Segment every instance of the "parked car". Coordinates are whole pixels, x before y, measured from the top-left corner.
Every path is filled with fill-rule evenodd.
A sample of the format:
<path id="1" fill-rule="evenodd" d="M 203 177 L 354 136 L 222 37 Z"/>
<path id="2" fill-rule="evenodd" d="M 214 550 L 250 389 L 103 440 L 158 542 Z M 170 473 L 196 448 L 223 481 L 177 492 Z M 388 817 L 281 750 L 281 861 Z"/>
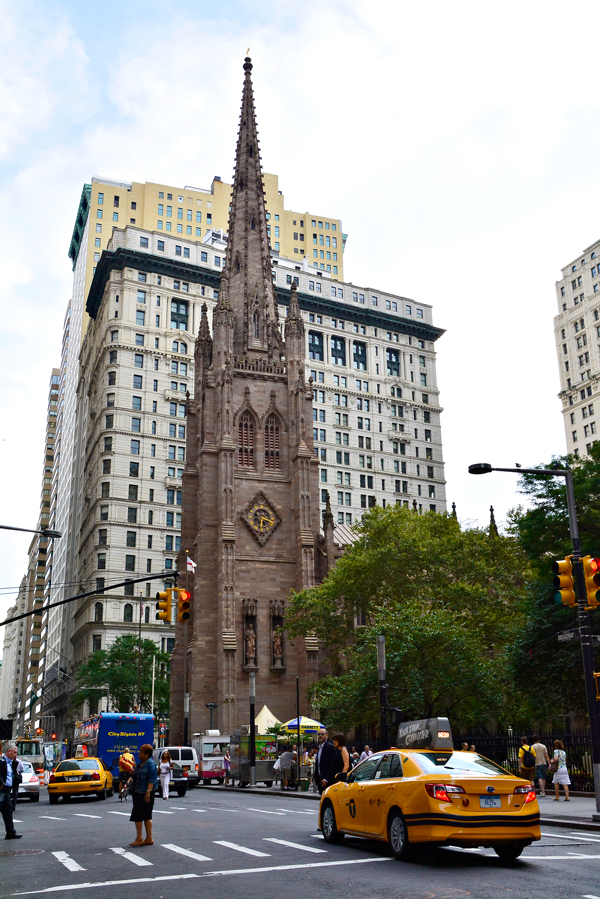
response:
<path id="1" fill-rule="evenodd" d="M 154 750 L 153 755 L 154 762 L 158 765 L 163 752 L 168 751 L 174 763 L 180 765 L 184 772 L 187 772 L 187 786 L 194 787 L 198 784 L 199 778 L 199 771 L 198 756 L 196 750 L 190 746 L 166 746 Z"/>
<path id="2" fill-rule="evenodd" d="M 31 762 L 19 759 L 23 768 L 22 777 L 22 781 L 19 786 L 17 799 L 27 799 L 33 802 L 39 801 L 40 793 L 40 779 Z"/>

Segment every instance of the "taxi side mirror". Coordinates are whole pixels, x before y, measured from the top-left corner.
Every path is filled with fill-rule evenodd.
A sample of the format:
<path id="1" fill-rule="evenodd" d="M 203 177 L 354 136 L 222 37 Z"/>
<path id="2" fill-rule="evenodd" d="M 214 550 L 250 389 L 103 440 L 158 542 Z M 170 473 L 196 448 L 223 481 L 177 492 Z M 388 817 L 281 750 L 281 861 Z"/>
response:
<path id="1" fill-rule="evenodd" d="M 346 782 L 347 780 L 347 772 L 339 772 L 335 777 L 335 781 L 338 782 Z"/>

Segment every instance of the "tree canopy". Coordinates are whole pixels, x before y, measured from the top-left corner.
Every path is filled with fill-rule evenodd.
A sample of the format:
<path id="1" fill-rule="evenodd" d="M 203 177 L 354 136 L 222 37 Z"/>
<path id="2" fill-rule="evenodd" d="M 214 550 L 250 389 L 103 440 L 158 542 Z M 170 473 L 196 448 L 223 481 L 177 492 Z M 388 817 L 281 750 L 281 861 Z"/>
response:
<path id="1" fill-rule="evenodd" d="M 357 527 L 358 536 L 320 586 L 293 595 L 288 610 L 287 625 L 290 635 L 316 633 L 328 652 L 331 674 L 315 686 L 317 701 L 329 714 L 329 719 L 344 728 L 378 719 L 378 690 L 375 636 L 383 632 L 386 636 L 388 699 L 412 718 L 447 714 L 458 726 L 484 722 L 501 713 L 507 699 L 510 703 L 510 649 L 518 638 L 525 621 L 529 565 L 515 538 L 491 536 L 484 530 L 462 530 L 454 517 L 444 514 L 418 514 L 403 507 L 373 508 Z"/>
<path id="2" fill-rule="evenodd" d="M 106 694 L 106 690 L 93 689 L 108 684 L 110 711 L 128 712 L 132 710 L 137 698 L 138 652 L 138 638 L 134 635 L 125 635 L 120 637 L 106 650 L 96 650 L 77 671 L 77 689 L 72 698 L 73 705 L 78 706 L 86 699 L 93 701 Z M 155 656 L 154 709 L 159 716 L 169 715 L 169 654 L 160 652 L 155 641 L 146 639 L 141 641 L 141 671 L 140 712 L 151 712 L 152 670 L 152 660 Z"/>

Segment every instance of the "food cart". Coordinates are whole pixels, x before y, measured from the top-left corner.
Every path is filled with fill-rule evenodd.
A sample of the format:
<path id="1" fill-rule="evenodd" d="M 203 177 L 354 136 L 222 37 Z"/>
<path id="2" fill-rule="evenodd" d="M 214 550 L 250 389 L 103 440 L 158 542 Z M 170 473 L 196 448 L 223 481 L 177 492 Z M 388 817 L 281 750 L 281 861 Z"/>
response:
<path id="1" fill-rule="evenodd" d="M 256 755 L 256 770 L 255 783 L 263 783 L 270 788 L 277 777 L 273 767 L 277 758 L 277 737 L 272 735 L 255 735 Z M 250 782 L 249 745 L 250 736 L 248 732 L 236 731 L 231 737 L 230 749 L 231 763 L 230 777 L 233 783 L 238 782 L 243 787 L 248 786 Z"/>

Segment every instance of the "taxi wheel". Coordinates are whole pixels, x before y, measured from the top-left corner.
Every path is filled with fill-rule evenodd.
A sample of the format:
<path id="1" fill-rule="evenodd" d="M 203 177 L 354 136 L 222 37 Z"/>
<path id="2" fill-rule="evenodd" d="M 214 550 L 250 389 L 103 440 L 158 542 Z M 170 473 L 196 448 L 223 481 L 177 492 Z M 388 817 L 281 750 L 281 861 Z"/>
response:
<path id="1" fill-rule="evenodd" d="M 106 787 L 97 793 L 97 796 L 98 800 L 106 800 L 107 796 L 107 792 Z"/>
<path id="2" fill-rule="evenodd" d="M 112 798 L 114 795 L 114 788 L 112 785 L 110 789 L 108 789 L 107 794 L 108 798 Z"/>
<path id="3" fill-rule="evenodd" d="M 57 804 L 58 802 L 58 798 L 59 798 L 57 794 L 49 794 L 49 803 L 53 805 Z"/>
<path id="4" fill-rule="evenodd" d="M 500 844 L 493 847 L 495 852 L 502 861 L 515 861 L 521 854 L 525 846 L 524 844 L 515 842 L 508 842 L 510 843 Z"/>
<path id="5" fill-rule="evenodd" d="M 324 807 L 321 821 L 322 829 L 325 841 L 329 843 L 338 843 L 342 841 L 344 837 L 344 834 L 339 832 L 337 826 L 335 819 L 335 815 L 333 807 L 329 801 Z"/>
<path id="6" fill-rule="evenodd" d="M 406 860 L 409 856 L 410 852 L 410 848 L 405 820 L 399 811 L 394 811 L 391 815 L 388 824 L 388 838 L 392 852 L 395 858 L 399 860 Z"/>
<path id="7" fill-rule="evenodd" d="M 65 803 L 69 803 L 71 800 L 71 795 L 69 794 L 63 794 L 63 802 Z"/>

